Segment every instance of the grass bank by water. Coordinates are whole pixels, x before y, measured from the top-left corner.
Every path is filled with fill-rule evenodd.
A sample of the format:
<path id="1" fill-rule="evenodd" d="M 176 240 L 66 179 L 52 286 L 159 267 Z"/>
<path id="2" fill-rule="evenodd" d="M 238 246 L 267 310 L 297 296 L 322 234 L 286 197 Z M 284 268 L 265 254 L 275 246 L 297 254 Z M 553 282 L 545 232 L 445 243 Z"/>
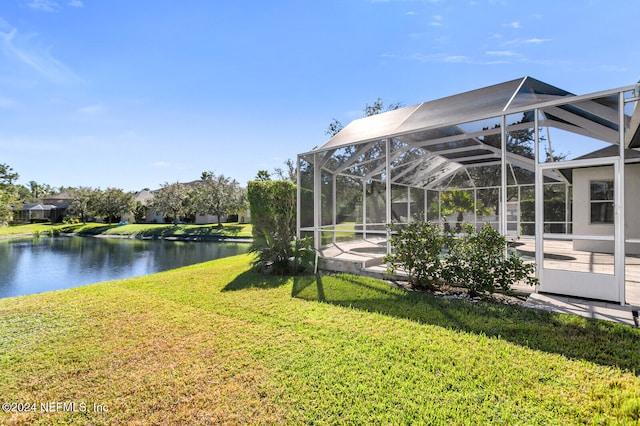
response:
<path id="1" fill-rule="evenodd" d="M 378 280 L 347 275 L 291 278 L 265 277 L 249 270 L 250 255 L 242 255 L 148 276 L 93 285 L 52 293 L 0 300 L 0 402 L 36 403 L 36 413 L 0 413 L 0 423 L 47 424 L 242 424 L 637 424 L 640 420 L 640 330 L 617 324 L 520 308 L 442 299 L 392 288 Z M 42 413 L 40 402 L 74 403 L 85 411 Z"/>
<path id="2" fill-rule="evenodd" d="M 211 225 L 171 224 L 145 224 L 109 225 L 101 223 L 87 223 L 85 224 L 32 224 L 4 227 L 0 227 L 0 237 L 8 237 L 20 235 L 26 235 L 60 233 L 74 233 L 87 236 L 125 236 L 135 238 L 176 238 L 209 240 L 222 239 L 251 239 L 252 228 L 251 224 L 225 223 L 219 228 L 216 223 Z"/>

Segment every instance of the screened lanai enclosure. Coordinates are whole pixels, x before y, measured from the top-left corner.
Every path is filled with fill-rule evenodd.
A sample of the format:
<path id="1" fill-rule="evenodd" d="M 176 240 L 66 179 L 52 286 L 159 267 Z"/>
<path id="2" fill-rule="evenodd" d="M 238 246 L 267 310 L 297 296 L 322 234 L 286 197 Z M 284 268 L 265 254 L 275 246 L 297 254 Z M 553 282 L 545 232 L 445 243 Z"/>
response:
<path id="1" fill-rule="evenodd" d="M 480 227 L 488 224 L 509 238 L 513 250 L 536 265 L 536 273 L 540 281 L 537 291 L 584 297 L 626 304 L 640 305 L 640 110 L 636 107 L 640 93 L 636 85 L 579 96 L 529 77 L 496 85 L 355 120 L 320 147 L 298 156 L 298 234 L 312 237 L 323 266 L 336 270 L 364 269 L 377 266 L 390 249 L 388 224 L 405 224 L 415 221 L 432 221 L 457 233 L 465 222 Z"/>

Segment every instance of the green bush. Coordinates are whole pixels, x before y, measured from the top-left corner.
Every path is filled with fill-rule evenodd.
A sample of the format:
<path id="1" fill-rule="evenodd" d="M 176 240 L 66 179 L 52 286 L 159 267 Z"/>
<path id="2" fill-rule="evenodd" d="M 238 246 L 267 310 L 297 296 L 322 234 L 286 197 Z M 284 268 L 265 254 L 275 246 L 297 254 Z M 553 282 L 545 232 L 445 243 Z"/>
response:
<path id="1" fill-rule="evenodd" d="M 310 240 L 299 240 L 295 239 L 296 231 L 296 185 L 289 181 L 281 180 L 279 181 L 253 181 L 248 183 L 248 196 L 253 227 L 252 228 L 254 242 L 251 250 L 256 256 L 252 267 L 263 272 L 281 275 L 301 273 L 310 268 L 315 257 Z"/>
<path id="2" fill-rule="evenodd" d="M 80 220 L 78 218 L 69 216 L 70 215 L 67 215 L 63 218 L 62 223 L 66 225 L 71 224 L 76 224 L 80 223 Z"/>
<path id="3" fill-rule="evenodd" d="M 538 280 L 533 276 L 534 264 L 527 264 L 515 253 L 505 256 L 507 249 L 507 242 L 505 237 L 487 224 L 477 233 L 472 224 L 463 224 L 463 234 L 456 238 L 450 233 L 432 223 L 415 222 L 405 226 L 392 225 L 393 236 L 391 237 L 392 253 L 384 258 L 388 265 L 388 272 L 392 273 L 399 269 L 406 271 L 409 276 L 409 280 L 414 287 L 433 287 L 441 282 L 469 289 L 471 295 L 486 292 L 493 293 L 497 288 L 508 291 L 514 283 L 522 281 L 532 286 Z"/>
<path id="4" fill-rule="evenodd" d="M 452 237 L 451 232 L 444 232 L 443 228 L 432 223 L 419 221 L 404 225 L 390 225 L 391 235 L 392 254 L 385 256 L 384 260 L 387 264 L 388 273 L 393 273 L 402 268 L 408 275 L 410 283 L 416 287 L 433 287 L 443 275 L 444 267 L 442 251 L 451 245 Z"/>
<path id="5" fill-rule="evenodd" d="M 453 285 L 467 287 L 472 294 L 486 292 L 493 293 L 497 287 L 507 291 L 515 283 L 522 280 L 531 285 L 535 284 L 536 278 L 532 276 L 534 269 L 534 264 L 525 264 L 515 252 L 506 257 L 507 242 L 505 237 L 489 225 L 483 226 L 479 232 L 475 232 L 473 225 L 464 223 L 463 229 L 464 233 L 454 240 L 446 257 L 446 267 L 442 277 Z"/>
<path id="6" fill-rule="evenodd" d="M 42 224 L 46 223 L 50 223 L 52 221 L 48 218 L 32 218 L 30 221 L 31 223 Z"/>
<path id="7" fill-rule="evenodd" d="M 265 232 L 274 237 L 279 237 L 284 238 L 288 242 L 292 241 L 296 231 L 296 185 L 289 181 L 279 180 L 281 181 L 252 181 L 248 183 L 248 197 L 253 227 L 253 235 L 254 239 L 260 240 L 265 238 Z"/>

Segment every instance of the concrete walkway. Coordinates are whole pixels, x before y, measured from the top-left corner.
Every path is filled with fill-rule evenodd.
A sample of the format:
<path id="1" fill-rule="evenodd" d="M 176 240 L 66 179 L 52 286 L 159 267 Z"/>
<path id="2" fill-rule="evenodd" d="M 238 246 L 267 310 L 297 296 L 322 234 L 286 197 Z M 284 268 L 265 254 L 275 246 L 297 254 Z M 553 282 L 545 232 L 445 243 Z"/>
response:
<path id="1" fill-rule="evenodd" d="M 527 300 L 523 306 L 526 307 L 582 316 L 583 317 L 611 321 L 638 327 L 638 322 L 637 314 L 638 306 L 622 306 L 618 304 L 605 302 L 588 300 L 564 296 L 535 293 L 531 293 Z M 635 321 L 633 312 L 635 309 L 636 314 Z"/>

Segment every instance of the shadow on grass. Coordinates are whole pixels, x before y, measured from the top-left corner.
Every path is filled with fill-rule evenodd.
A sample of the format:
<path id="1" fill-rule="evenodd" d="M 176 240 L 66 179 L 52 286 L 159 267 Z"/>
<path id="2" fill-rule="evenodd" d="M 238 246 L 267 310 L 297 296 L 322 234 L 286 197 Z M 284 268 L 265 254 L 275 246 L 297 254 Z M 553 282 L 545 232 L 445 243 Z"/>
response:
<path id="1" fill-rule="evenodd" d="M 216 225 L 212 225 L 210 226 L 204 227 L 188 228 L 184 230 L 184 235 L 194 236 L 217 237 L 233 237 L 238 236 L 243 229 L 243 227 L 239 225 L 226 225 L 219 227 Z"/>
<path id="2" fill-rule="evenodd" d="M 242 290 L 251 288 L 262 289 L 271 289 L 279 287 L 287 283 L 290 277 L 285 276 L 280 276 L 266 275 L 250 270 L 239 275 L 232 281 L 223 288 L 222 292 Z"/>
<path id="3" fill-rule="evenodd" d="M 150 238 L 154 239 L 170 237 L 183 238 L 195 238 L 210 239 L 231 238 L 238 237 L 242 232 L 244 228 L 240 225 L 223 225 L 221 228 L 216 225 L 197 225 L 199 226 L 180 224 L 160 224 L 154 225 L 150 224 L 134 234 L 140 238 Z M 91 228 L 80 231 L 80 235 L 97 235 L 102 234 L 118 226 L 116 224 Z"/>
<path id="4" fill-rule="evenodd" d="M 411 292 L 390 287 L 384 282 L 364 277 L 341 274 L 337 275 L 299 277 L 294 280 L 291 296 L 310 301 L 318 301 L 334 305 L 383 314 L 424 324 L 439 326 L 457 331 L 468 332 L 499 338 L 532 349 L 563 355 L 567 357 L 620 368 L 640 376 L 640 330 L 624 325 L 553 313 L 516 306 L 506 306 L 482 302 L 476 303 L 446 299 L 419 292 Z"/>
<path id="5" fill-rule="evenodd" d="M 118 226 L 117 224 L 113 224 L 111 225 L 107 225 L 85 229 L 83 229 L 79 231 L 79 235 L 99 235 L 104 233 L 113 228 Z M 64 227 L 63 232 L 73 232 L 73 230 L 72 229 L 68 230 Z"/>

